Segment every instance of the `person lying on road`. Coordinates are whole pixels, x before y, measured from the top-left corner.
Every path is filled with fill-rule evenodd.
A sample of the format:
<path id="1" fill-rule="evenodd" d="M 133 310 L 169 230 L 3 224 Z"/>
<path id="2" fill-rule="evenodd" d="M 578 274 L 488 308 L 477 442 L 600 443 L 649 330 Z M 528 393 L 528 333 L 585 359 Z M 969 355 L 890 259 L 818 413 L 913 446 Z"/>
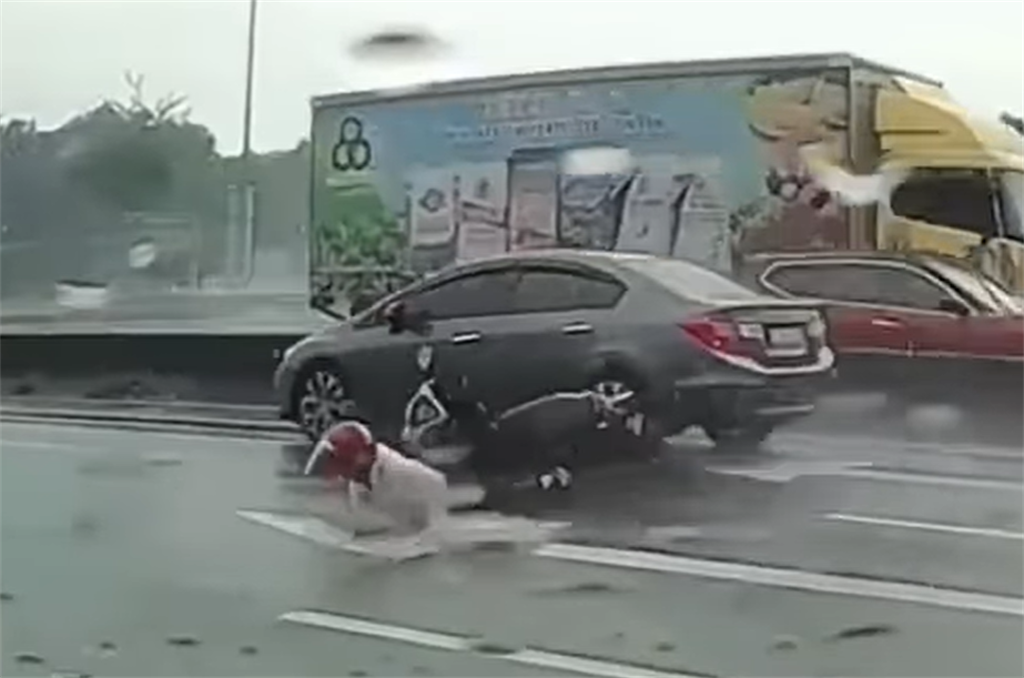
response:
<path id="1" fill-rule="evenodd" d="M 406 535 L 417 534 L 436 527 L 448 516 L 448 487 L 446 478 L 442 473 L 375 440 L 369 428 L 359 422 L 348 421 L 337 424 L 325 433 L 315 447 L 305 467 L 304 475 L 316 474 L 318 464 L 323 464 L 323 476 L 341 482 L 351 516 L 365 524 L 367 518 L 384 518 L 386 531 Z M 367 532 L 356 527 L 354 533 Z"/>

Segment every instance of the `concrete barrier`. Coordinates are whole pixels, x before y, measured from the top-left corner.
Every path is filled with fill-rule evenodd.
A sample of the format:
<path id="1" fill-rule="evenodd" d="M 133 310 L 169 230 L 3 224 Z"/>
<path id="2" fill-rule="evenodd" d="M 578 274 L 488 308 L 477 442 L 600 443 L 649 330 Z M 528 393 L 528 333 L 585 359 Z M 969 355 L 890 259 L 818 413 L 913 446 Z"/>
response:
<path id="1" fill-rule="evenodd" d="M 53 394 L 103 398 L 171 398 L 220 402 L 273 403 L 272 375 L 282 352 L 305 335 L 277 333 L 234 335 L 199 333 L 153 333 L 141 334 L 5 334 L 0 337 L 0 379 L 5 393 L 26 394 Z"/>

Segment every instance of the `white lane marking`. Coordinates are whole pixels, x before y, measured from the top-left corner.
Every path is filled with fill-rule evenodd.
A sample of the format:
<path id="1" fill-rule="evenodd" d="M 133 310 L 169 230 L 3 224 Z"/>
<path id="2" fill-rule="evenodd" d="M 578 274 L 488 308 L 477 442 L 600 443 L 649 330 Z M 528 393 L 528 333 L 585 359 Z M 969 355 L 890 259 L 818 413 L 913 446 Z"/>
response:
<path id="1" fill-rule="evenodd" d="M 21 447 L 33 449 L 75 450 L 81 450 L 81 447 L 68 444 L 45 441 L 31 441 L 11 439 L 0 439 L 0 448 L 7 446 Z"/>
<path id="2" fill-rule="evenodd" d="M 353 538 L 352 534 L 341 529 L 330 526 L 327 522 L 313 516 L 299 515 L 290 515 L 251 510 L 239 510 L 235 513 L 240 518 L 275 529 L 290 535 L 302 538 L 322 546 L 333 548 L 343 549 L 349 546 Z"/>
<path id="3" fill-rule="evenodd" d="M 522 544 L 529 547 L 547 540 L 554 532 L 569 527 L 570 523 L 555 521 L 533 521 L 486 512 L 461 515 L 451 515 L 432 540 L 421 541 L 418 537 L 383 536 L 356 540 L 352 533 L 315 515 L 285 514 L 254 510 L 237 510 L 236 515 L 241 518 L 323 546 L 359 554 L 396 560 L 404 560 L 437 553 L 441 546 L 455 548 L 482 543 L 506 542 L 511 545 Z"/>
<path id="4" fill-rule="evenodd" d="M 3 429 L 19 428 L 25 430 L 53 429 L 58 427 L 63 430 L 107 436 L 125 432 L 136 434 L 148 434 L 172 440 L 186 441 L 193 443 L 198 440 L 219 441 L 238 444 L 279 446 L 284 443 L 292 443 L 306 440 L 300 434 L 292 435 L 281 433 L 277 434 L 267 433 L 257 437 L 243 431 L 225 431 L 215 434 L 210 433 L 209 429 L 193 429 L 182 426 L 175 426 L 173 432 L 154 424 L 117 423 L 76 421 L 70 422 L 64 420 L 42 421 L 34 420 L 30 422 L 24 421 L 4 421 Z M 79 447 L 71 443 L 40 441 L 52 445 L 56 448 L 62 446 L 68 448 Z M 15 444 L 34 441 L 10 440 Z"/>
<path id="5" fill-rule="evenodd" d="M 1017 481 L 1010 481 L 994 479 L 959 476 L 936 475 L 867 468 L 846 468 L 829 475 L 850 478 L 873 480 L 898 483 L 999 491 L 1009 491 L 1020 492 L 1024 491 L 1024 483 Z"/>
<path id="6" fill-rule="evenodd" d="M 217 402 L 212 402 L 177 400 L 139 400 L 125 402 L 132 410 L 144 413 L 151 412 L 163 413 L 216 411 L 237 412 L 247 412 L 272 416 L 276 415 L 277 409 L 272 405 L 236 404 Z M 45 411 L 47 405 L 73 410 L 85 407 L 85 412 L 94 411 L 98 401 L 93 399 L 69 397 L 22 396 L 11 398 L 10 403 L 29 409 L 42 407 Z M 104 405 L 116 405 L 118 401 L 106 401 Z"/>
<path id="7" fill-rule="evenodd" d="M 1024 598 L 962 591 L 924 585 L 828 574 L 654 553 L 564 544 L 549 544 L 534 550 L 535 555 L 559 560 L 605 566 L 742 582 L 764 586 L 910 603 L 961 610 L 1016 616 L 1024 616 Z"/>
<path id="8" fill-rule="evenodd" d="M 780 431 L 771 437 L 768 444 L 774 450 L 781 453 L 805 454 L 820 458 L 823 448 L 848 454 L 862 454 L 869 453 L 883 456 L 904 453 L 927 455 L 959 456 L 1019 463 L 1024 463 L 1024 452 L 1011 446 L 983 444 L 929 442 L 844 434 L 833 435 Z M 709 448 L 713 447 L 711 442 L 696 433 L 688 432 L 671 438 L 670 443 Z"/>
<path id="9" fill-rule="evenodd" d="M 871 467 L 871 462 L 812 461 L 800 461 L 785 461 L 779 464 L 747 467 L 707 467 L 708 472 L 723 475 L 739 476 L 766 482 L 787 483 L 804 476 L 816 476 L 823 477 L 840 475 L 850 467 Z"/>
<path id="10" fill-rule="evenodd" d="M 924 585 L 819 573 L 640 551 L 552 543 L 533 549 L 532 554 L 540 557 L 595 565 L 742 582 L 764 586 L 885 600 L 980 612 L 1024 616 L 1024 600 L 1015 597 L 955 590 Z M 239 517 L 333 548 L 346 548 L 348 537 L 340 530 L 323 529 L 327 524 L 314 516 L 283 515 L 257 511 L 237 511 Z"/>
<path id="11" fill-rule="evenodd" d="M 1024 452 L 1009 446 L 978 445 L 957 443 L 953 444 L 906 441 L 890 438 L 842 435 L 832 436 L 809 434 L 793 432 L 794 433 L 780 433 L 772 437 L 770 443 L 784 451 L 807 451 L 820 455 L 822 447 L 861 452 L 867 451 L 882 454 L 900 453 L 935 454 L 946 456 L 959 456 L 1024 463 Z"/>
<path id="12" fill-rule="evenodd" d="M 827 520 L 844 523 L 897 528 L 970 536 L 1015 540 L 1024 540 L 1024 533 L 1000 529 L 915 521 L 864 515 L 839 513 L 829 513 L 824 516 Z"/>
<path id="13" fill-rule="evenodd" d="M 282 621 L 345 633 L 394 641 L 412 645 L 454 652 L 472 653 L 511 663 L 605 678 L 619 678 L 626 676 L 633 678 L 698 678 L 693 674 L 665 671 L 610 660 L 584 657 L 551 651 L 527 648 L 500 653 L 483 652 L 475 649 L 474 641 L 469 637 L 423 630 L 325 612 L 300 610 L 286 613 L 278 617 Z"/>
<path id="14" fill-rule="evenodd" d="M 763 482 L 786 483 L 802 477 L 837 478 L 846 478 L 898 483 L 999 491 L 1024 491 L 1024 483 L 991 478 L 907 472 L 875 468 L 873 462 L 807 461 L 786 461 L 773 466 L 735 467 L 707 467 L 708 471 L 715 474 L 745 477 Z"/>
<path id="15" fill-rule="evenodd" d="M 339 549 L 356 554 L 396 561 L 408 560 L 435 554 L 438 549 L 433 545 L 424 543 L 413 537 L 387 537 L 373 538 L 356 541 L 352 533 L 331 525 L 327 521 L 313 516 L 276 514 L 258 511 L 238 510 L 235 514 L 244 519 L 305 539 L 322 546 Z"/>
<path id="16" fill-rule="evenodd" d="M 0 407 L 0 419 L 15 423 L 43 425 L 76 425 L 85 428 L 102 428 L 163 431 L 170 429 L 181 432 L 195 432 L 210 434 L 215 431 L 228 435 L 246 436 L 245 430 L 265 436 L 282 436 L 297 437 L 301 433 L 296 429 L 290 430 L 285 424 L 255 420 L 251 421 L 195 417 L 155 416 L 146 414 L 113 412 L 95 413 L 68 412 L 63 414 L 57 411 L 43 414 L 15 411 L 10 408 Z"/>

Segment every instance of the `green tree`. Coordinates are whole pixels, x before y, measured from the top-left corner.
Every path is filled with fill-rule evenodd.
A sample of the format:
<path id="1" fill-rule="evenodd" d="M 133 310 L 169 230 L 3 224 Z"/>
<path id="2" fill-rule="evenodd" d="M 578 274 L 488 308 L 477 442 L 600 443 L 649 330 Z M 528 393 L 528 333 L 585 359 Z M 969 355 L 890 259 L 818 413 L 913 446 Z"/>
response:
<path id="1" fill-rule="evenodd" d="M 144 77 L 127 72 L 125 79 L 130 92 L 126 102 L 108 100 L 65 125 L 60 131 L 67 140 L 64 155 L 66 176 L 72 184 L 106 205 L 122 212 L 176 209 L 190 211 L 215 169 L 216 154 L 214 137 L 205 127 L 190 122 L 185 97 L 170 94 L 148 104 L 144 91 Z"/>
<path id="2" fill-rule="evenodd" d="M 13 118 L 4 120 L 0 115 L 0 150 L 5 158 L 17 155 L 33 149 L 37 137 L 37 128 L 34 120 Z"/>

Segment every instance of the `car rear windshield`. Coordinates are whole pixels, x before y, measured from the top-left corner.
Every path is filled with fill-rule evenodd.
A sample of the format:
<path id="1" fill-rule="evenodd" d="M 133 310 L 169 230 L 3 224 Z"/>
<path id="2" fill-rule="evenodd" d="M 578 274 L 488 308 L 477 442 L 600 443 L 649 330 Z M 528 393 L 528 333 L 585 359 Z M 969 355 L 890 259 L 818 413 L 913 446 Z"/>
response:
<path id="1" fill-rule="evenodd" d="M 680 260 L 656 259 L 624 262 L 623 265 L 654 281 L 669 291 L 689 299 L 704 302 L 716 302 L 753 299 L 759 297 L 757 293 L 723 275 L 693 263 Z"/>

